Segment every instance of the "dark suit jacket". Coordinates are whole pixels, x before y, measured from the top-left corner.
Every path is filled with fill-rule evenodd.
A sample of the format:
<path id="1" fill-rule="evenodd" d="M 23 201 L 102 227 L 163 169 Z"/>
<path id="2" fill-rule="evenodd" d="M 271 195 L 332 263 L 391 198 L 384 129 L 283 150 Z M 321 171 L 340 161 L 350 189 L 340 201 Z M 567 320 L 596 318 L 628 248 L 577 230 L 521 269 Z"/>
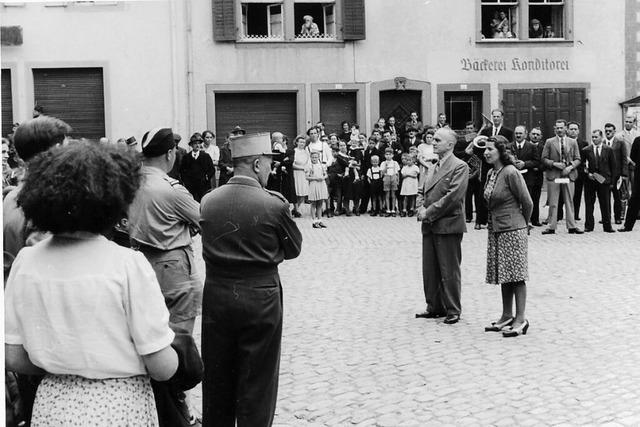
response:
<path id="1" fill-rule="evenodd" d="M 611 147 L 610 147 L 613 151 L 616 161 L 616 168 L 613 175 L 614 180 L 621 176 L 628 176 L 628 152 L 626 144 L 623 139 L 618 138 L 614 137 Z M 606 140 L 603 140 L 603 144 L 607 145 L 606 144 Z"/>
<path id="2" fill-rule="evenodd" d="M 598 173 L 606 178 L 603 184 L 612 184 L 614 179 L 614 171 L 616 171 L 618 166 L 612 149 L 603 143 L 601 145 L 602 149 L 600 155 L 600 159 L 596 162 L 595 151 L 595 146 L 590 145 L 584 150 L 586 165 L 585 169 L 586 173 Z"/>
<path id="3" fill-rule="evenodd" d="M 416 136 L 412 144 L 412 140 L 408 137 L 404 138 L 402 143 L 403 151 L 408 154 L 410 146 L 416 146 L 420 144 L 421 140 L 421 139 Z"/>
<path id="4" fill-rule="evenodd" d="M 585 153 L 585 149 L 591 145 L 589 142 L 576 138 L 576 141 L 578 145 L 580 152 L 581 158 L 584 164 Z M 586 173 L 584 168 L 579 168 L 578 177 L 582 179 L 584 179 Z"/>
<path id="5" fill-rule="evenodd" d="M 503 136 L 510 142 L 514 141 L 514 131 L 508 128 L 503 125 L 498 132 L 498 135 L 502 135 Z M 489 137 L 493 135 L 493 126 L 491 126 L 484 129 L 480 132 L 480 135 L 483 135 Z"/>
<path id="6" fill-rule="evenodd" d="M 553 181 L 554 179 L 562 177 L 562 171 L 554 167 L 553 163 L 562 161 L 561 151 L 559 138 L 556 136 L 546 140 L 541 157 L 541 163 L 546 167 L 545 176 L 546 180 Z M 581 159 L 579 149 L 576 140 L 569 137 L 565 136 L 565 147 L 566 161 L 573 165 L 574 169 L 570 172 L 568 178 L 574 182 L 578 175 L 578 171 L 577 169 L 581 162 Z"/>
<path id="7" fill-rule="evenodd" d="M 194 159 L 191 152 L 183 156 L 180 168 L 180 177 L 184 185 L 198 202 L 211 187 L 211 180 L 215 175 L 215 168 L 211 158 L 205 151 L 200 151 L 197 159 Z"/>
<path id="8" fill-rule="evenodd" d="M 512 146 L 513 153 L 517 159 L 523 161 L 525 166 L 522 168 L 528 171 L 522 175 L 528 187 L 534 185 L 535 179 L 535 169 L 540 167 L 540 161 L 539 152 L 536 146 L 529 141 L 525 141 L 522 150 L 518 149 L 518 145 L 515 141 Z"/>
<path id="9" fill-rule="evenodd" d="M 423 187 L 419 191 L 416 207 L 421 205 L 426 208 L 426 216 L 422 226 L 422 232 L 429 231 L 435 234 L 456 234 L 466 232 L 466 228 L 464 207 L 466 191 L 468 184 L 469 169 L 466 163 L 451 154 L 440 166 L 436 173 L 424 183 Z"/>
<path id="10" fill-rule="evenodd" d="M 533 203 L 527 188 L 523 177 L 514 165 L 508 165 L 503 167 L 496 177 L 495 185 L 487 204 L 490 215 L 491 231 L 498 232 L 511 231 L 527 227 L 533 208 Z M 493 169 L 490 174 L 495 173 Z"/>
<path id="11" fill-rule="evenodd" d="M 410 120 L 405 123 L 404 131 L 405 129 L 405 134 L 407 134 L 410 128 L 413 128 L 417 130 L 418 135 L 422 133 L 424 129 L 424 126 L 422 122 L 418 120 L 414 125 Z"/>

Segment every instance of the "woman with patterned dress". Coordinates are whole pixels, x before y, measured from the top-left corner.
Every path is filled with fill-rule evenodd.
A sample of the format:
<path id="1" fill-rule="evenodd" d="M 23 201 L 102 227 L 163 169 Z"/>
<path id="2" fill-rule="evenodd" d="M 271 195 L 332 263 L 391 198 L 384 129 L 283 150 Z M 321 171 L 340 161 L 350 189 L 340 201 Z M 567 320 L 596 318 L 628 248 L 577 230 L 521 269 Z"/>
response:
<path id="1" fill-rule="evenodd" d="M 523 177 L 513 164 L 514 159 L 508 148 L 508 141 L 502 136 L 488 138 L 484 155 L 486 160 L 494 168 L 489 172 L 484 191 L 484 195 L 489 211 L 486 283 L 501 284 L 503 310 L 500 318 L 486 327 L 485 331 L 502 331 L 504 337 L 514 337 L 527 332 L 529 324 L 525 317 L 526 295 L 526 280 L 528 280 L 528 227 L 533 205 Z M 513 299 L 516 303 L 516 314 L 513 318 Z"/>
<path id="2" fill-rule="evenodd" d="M 33 160 L 18 199 L 26 217 L 37 229 L 52 233 L 49 237 L 19 252 L 12 266 L 5 290 L 5 353 L 7 369 L 26 375 L 45 375 L 36 391 L 31 426 L 158 426 L 158 417 L 150 377 L 158 381 L 166 381 L 174 375 L 178 366 L 178 357 L 171 345 L 175 334 L 169 327 L 169 315 L 153 269 L 141 253 L 120 246 L 101 235 L 112 228 L 131 203 L 140 184 L 140 164 L 133 154 L 117 147 L 79 142 L 54 148 Z"/>

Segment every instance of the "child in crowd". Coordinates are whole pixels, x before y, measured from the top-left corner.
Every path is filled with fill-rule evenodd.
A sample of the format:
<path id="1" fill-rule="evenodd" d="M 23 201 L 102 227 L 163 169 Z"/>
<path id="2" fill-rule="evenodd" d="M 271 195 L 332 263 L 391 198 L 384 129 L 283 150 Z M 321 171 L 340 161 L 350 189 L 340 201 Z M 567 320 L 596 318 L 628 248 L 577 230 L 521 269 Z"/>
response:
<path id="1" fill-rule="evenodd" d="M 306 172 L 306 176 L 309 183 L 309 192 L 308 199 L 311 203 L 311 214 L 313 222 L 313 228 L 327 228 L 321 221 L 323 207 L 323 203 L 328 197 L 328 191 L 326 183 L 327 175 L 326 167 L 320 162 L 320 156 L 318 152 L 311 152 L 310 157 L 311 163 Z"/>
<path id="2" fill-rule="evenodd" d="M 385 149 L 385 161 L 381 164 L 381 169 L 383 176 L 383 188 L 386 207 L 386 217 L 392 216 L 395 217 L 396 215 L 395 209 L 396 205 L 396 192 L 398 189 L 400 167 L 397 161 L 393 160 L 394 154 L 393 148 L 389 147 Z"/>
<path id="3" fill-rule="evenodd" d="M 400 195 L 403 196 L 402 204 L 403 208 L 400 217 L 413 216 L 415 207 L 415 203 L 418 190 L 418 180 L 419 168 L 415 164 L 409 153 L 405 153 L 402 157 L 403 166 L 401 170 L 402 180 L 402 185 Z"/>
<path id="4" fill-rule="evenodd" d="M 422 187 L 426 181 L 432 174 L 434 168 L 433 165 L 438 161 L 438 155 L 434 153 L 433 144 L 433 139 L 435 132 L 433 129 L 428 129 L 425 133 L 423 141 L 418 147 L 418 163 L 420 171 L 419 178 L 419 187 Z"/>
<path id="5" fill-rule="evenodd" d="M 383 183 L 382 172 L 379 163 L 379 155 L 372 155 L 370 159 L 371 165 L 367 172 L 367 177 L 369 185 L 371 202 L 371 210 L 372 208 L 371 216 L 376 216 L 381 213 L 382 200 L 383 194 Z"/>
<path id="6" fill-rule="evenodd" d="M 332 150 L 332 154 L 335 161 L 327 168 L 328 178 L 329 206 L 327 210 L 327 217 L 329 218 L 335 215 L 340 215 L 344 213 L 342 210 L 342 185 L 345 169 L 344 163 L 340 160 L 338 147 Z M 339 141 L 338 145 L 342 142 L 344 141 Z"/>
<path id="7" fill-rule="evenodd" d="M 301 217 L 300 208 L 305 199 L 309 193 L 309 184 L 306 178 L 305 172 L 308 168 L 310 163 L 309 153 L 306 149 L 306 141 L 304 137 L 301 136 L 296 139 L 296 147 L 294 151 L 293 173 L 296 196 L 296 201 L 292 215 L 297 218 Z"/>

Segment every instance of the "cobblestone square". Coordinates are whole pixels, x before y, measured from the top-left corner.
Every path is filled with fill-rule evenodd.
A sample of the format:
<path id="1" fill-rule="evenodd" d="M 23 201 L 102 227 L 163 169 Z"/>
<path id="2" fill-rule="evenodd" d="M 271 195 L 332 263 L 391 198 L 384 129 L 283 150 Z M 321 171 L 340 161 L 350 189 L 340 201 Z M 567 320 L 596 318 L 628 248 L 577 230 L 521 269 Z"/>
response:
<path id="1" fill-rule="evenodd" d="M 565 425 L 640 425 L 640 347 L 636 322 L 640 314 L 639 249 L 637 232 L 606 234 L 598 226 L 594 232 L 579 236 L 569 235 L 561 224 L 556 235 L 542 236 L 540 227 L 532 230 L 529 242 L 528 318 L 532 325 L 527 335 L 508 340 L 497 333 L 484 333 L 484 326 L 500 315 L 500 288 L 484 284 L 487 230 L 468 230 L 463 239 L 463 266 L 462 320 L 456 325 L 445 325 L 441 320 L 414 319 L 415 313 L 424 309 L 421 275 L 421 226 L 412 218 L 384 218 L 364 216 L 357 218 L 340 217 L 327 220 L 328 230 L 313 229 L 308 218 L 297 220 L 304 235 L 303 252 L 299 258 L 281 265 L 285 311 L 279 395 L 275 425 L 286 426 Z M 201 407 L 200 387 L 191 393 L 195 409 Z"/>

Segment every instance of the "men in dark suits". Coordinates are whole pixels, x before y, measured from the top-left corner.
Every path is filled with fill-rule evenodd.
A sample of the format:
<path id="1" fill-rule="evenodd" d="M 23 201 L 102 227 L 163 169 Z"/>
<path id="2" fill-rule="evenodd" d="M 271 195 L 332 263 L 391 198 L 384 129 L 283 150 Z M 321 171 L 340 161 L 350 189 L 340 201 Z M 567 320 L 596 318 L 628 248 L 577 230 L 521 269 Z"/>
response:
<path id="1" fill-rule="evenodd" d="M 204 150 L 204 140 L 200 133 L 195 133 L 191 138 L 189 144 L 193 148 L 191 152 L 183 156 L 180 167 L 180 172 L 181 181 L 198 203 L 202 198 L 211 188 L 211 180 L 215 175 L 215 168 L 211 158 Z"/>
<path id="2" fill-rule="evenodd" d="M 376 142 L 373 138 L 369 138 L 367 147 L 364 149 L 362 162 L 361 165 L 361 176 L 366 177 L 367 172 L 371 166 L 371 157 L 375 155 L 382 157 L 381 153 L 379 151 L 376 147 Z M 360 214 L 363 214 L 367 212 L 370 196 L 370 188 L 369 183 L 367 179 L 363 179 L 363 192 L 361 201 L 360 206 Z M 389 131 L 388 130 L 384 132 L 385 136 Z"/>
<path id="3" fill-rule="evenodd" d="M 540 160 L 539 165 L 533 168 L 533 184 L 531 196 L 534 205 L 530 223 L 535 226 L 541 226 L 539 218 L 539 211 L 540 199 L 543 185 L 545 180 L 544 179 L 543 170 L 544 168 Z M 544 144 L 542 141 L 542 132 L 540 127 L 534 127 L 530 132 L 530 141 L 536 148 L 536 153 L 539 160 L 543 152 Z"/>
<path id="4" fill-rule="evenodd" d="M 628 174 L 628 153 L 626 144 L 621 138 L 615 138 L 615 133 L 616 127 L 611 122 L 604 125 L 605 133 L 605 138 L 603 143 L 612 149 L 616 160 L 616 169 L 613 174 L 612 192 L 614 201 L 613 205 L 614 219 L 616 224 L 621 224 L 624 212 L 623 211 L 621 193 L 617 187 L 617 183 L 620 177 L 627 178 Z"/>
<path id="5" fill-rule="evenodd" d="M 414 128 L 409 128 L 407 137 L 402 141 L 402 148 L 403 152 L 408 153 L 411 146 L 417 146 L 420 142 L 418 137 L 417 136 L 418 131 Z"/>
<path id="6" fill-rule="evenodd" d="M 443 128 L 436 131 L 434 138 L 434 151 L 439 157 L 433 176 L 427 180 L 419 191 L 417 203 L 418 209 L 417 219 L 422 222 L 423 246 L 423 283 L 427 308 L 425 312 L 415 315 L 420 318 L 435 318 L 445 316 L 445 324 L 455 324 L 460 320 L 461 306 L 460 300 L 461 294 L 461 243 L 463 235 L 466 230 L 464 204 L 469 172 L 467 164 L 453 155 L 453 150 L 457 137 L 455 132 L 447 128 Z"/>
<path id="7" fill-rule="evenodd" d="M 503 126 L 504 115 L 502 109 L 495 109 L 491 111 L 492 119 L 492 125 L 488 127 L 481 128 L 480 134 L 488 137 L 491 136 L 501 135 L 505 137 L 509 142 L 513 142 L 514 138 L 513 130 Z"/>
<path id="8" fill-rule="evenodd" d="M 513 153 L 516 157 L 515 167 L 521 172 L 525 181 L 529 195 L 533 198 L 533 194 L 535 190 L 536 179 L 534 169 L 540 167 L 540 159 L 537 148 L 534 144 L 526 140 L 527 132 L 525 126 L 520 125 L 515 128 L 514 133 Z"/>
<path id="9" fill-rule="evenodd" d="M 583 188 L 586 177 L 586 173 L 585 168 L 578 168 L 578 175 L 575 181 L 575 191 L 573 199 L 574 215 L 576 221 L 580 220 L 579 215 L 581 203 Z M 571 121 L 568 124 L 567 136 L 575 139 L 578 145 L 579 151 L 580 149 L 581 158 L 584 157 L 584 149 L 589 146 L 588 142 L 579 138 L 580 128 L 579 122 Z"/>
<path id="10" fill-rule="evenodd" d="M 569 201 L 573 200 L 574 188 L 574 182 L 577 177 L 577 169 L 581 162 L 581 159 L 577 142 L 573 139 L 566 136 L 566 120 L 558 119 L 555 124 L 556 137 L 547 139 L 545 143 L 541 159 L 542 164 L 546 167 L 545 176 L 548 188 L 549 217 L 549 227 L 541 234 L 554 234 L 557 224 L 557 208 L 559 195 L 561 191 L 565 200 Z M 569 234 L 581 234 L 584 232 L 576 227 L 572 203 L 566 203 L 566 221 Z"/>
<path id="11" fill-rule="evenodd" d="M 634 177 L 634 184 L 633 188 L 635 189 L 632 193 L 629 201 L 624 224 L 624 226 L 617 231 L 624 232 L 632 231 L 640 211 L 640 171 L 636 170 Z M 640 136 L 635 138 L 631 148 L 630 159 L 636 165 L 640 165 Z"/>
<path id="12" fill-rule="evenodd" d="M 387 121 L 387 128 L 391 133 L 391 134 L 396 136 L 398 140 L 401 140 L 403 137 L 402 131 L 398 125 L 396 124 L 396 120 L 394 116 L 390 116 Z"/>
<path id="13" fill-rule="evenodd" d="M 418 135 L 421 135 L 424 129 L 423 123 L 422 122 L 418 120 L 418 115 L 416 111 L 414 111 L 410 113 L 410 118 L 405 124 L 404 130 L 406 135 L 411 127 L 412 128 L 416 130 Z"/>
<path id="14" fill-rule="evenodd" d="M 597 197 L 601 213 L 604 231 L 610 233 L 614 232 L 611 225 L 610 198 L 612 182 L 612 174 L 616 167 L 616 162 L 611 148 L 603 144 L 603 135 L 602 130 L 597 129 L 592 132 L 592 139 L 593 145 L 587 146 L 584 150 L 584 159 L 585 165 L 584 169 L 587 176 L 585 183 L 585 209 L 586 213 L 585 226 L 585 232 L 591 232 L 594 228 L 594 216 L 593 214 L 595 201 Z"/>
<path id="15" fill-rule="evenodd" d="M 301 251 L 302 237 L 289 212 L 289 203 L 278 193 L 263 189 L 271 171 L 271 146 L 268 133 L 237 137 L 231 141 L 234 175 L 229 182 L 206 195 L 201 206 L 203 257 L 206 264 L 206 275 L 202 306 L 202 357 L 204 365 L 203 394 L 203 425 L 208 426 L 268 426 L 272 424 L 276 406 L 282 329 L 282 289 L 277 267 L 283 260 L 297 257 Z"/>

